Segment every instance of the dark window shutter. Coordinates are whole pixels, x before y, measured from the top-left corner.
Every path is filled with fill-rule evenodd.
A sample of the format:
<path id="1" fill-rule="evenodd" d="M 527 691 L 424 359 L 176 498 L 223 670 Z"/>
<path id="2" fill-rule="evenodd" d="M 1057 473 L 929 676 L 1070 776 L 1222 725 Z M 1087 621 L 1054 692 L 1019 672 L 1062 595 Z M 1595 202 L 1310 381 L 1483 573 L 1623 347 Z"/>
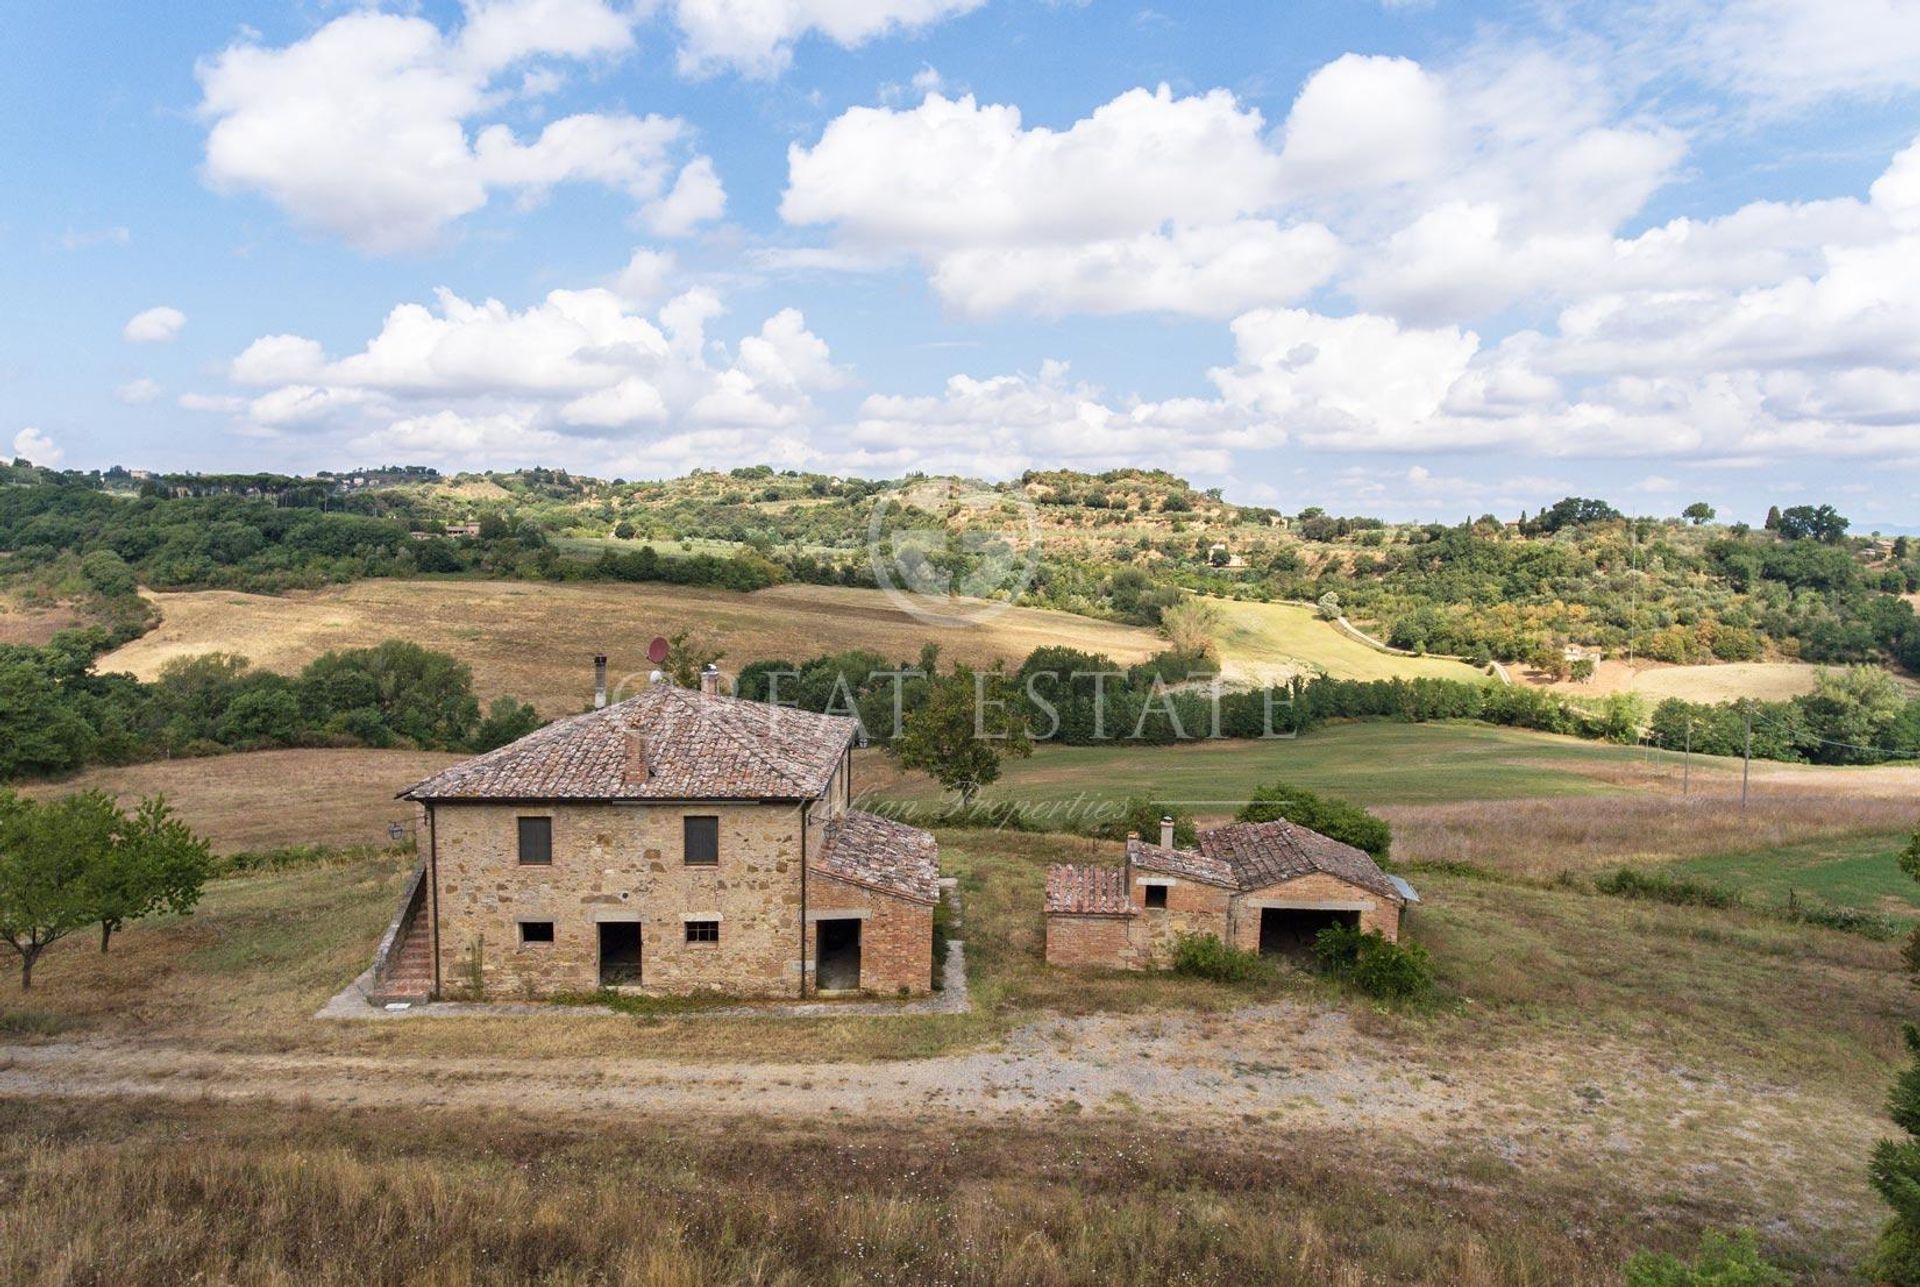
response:
<path id="1" fill-rule="evenodd" d="M 718 816 L 687 816 L 683 819 L 684 861 L 687 865 L 714 865 L 718 863 Z"/>
<path id="2" fill-rule="evenodd" d="M 520 817 L 518 821 L 518 859 L 522 865 L 547 865 L 552 863 L 552 819 L 548 817 Z"/>

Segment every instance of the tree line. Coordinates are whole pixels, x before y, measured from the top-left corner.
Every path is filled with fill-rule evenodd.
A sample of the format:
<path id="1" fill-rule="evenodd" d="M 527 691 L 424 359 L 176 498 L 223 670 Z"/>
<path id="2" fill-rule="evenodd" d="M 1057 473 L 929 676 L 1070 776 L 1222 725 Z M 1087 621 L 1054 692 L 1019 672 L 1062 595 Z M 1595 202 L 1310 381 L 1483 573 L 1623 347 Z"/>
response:
<path id="1" fill-rule="evenodd" d="M 232 750 L 298 746 L 409 746 L 425 749 L 484 751 L 524 735 L 541 724 L 532 706 L 509 697 L 498 698 L 483 712 L 474 692 L 470 667 L 445 654 L 396 639 L 368 648 L 327 652 L 292 676 L 256 668 L 230 653 L 170 660 L 153 682 L 96 670 L 93 658 L 105 639 L 97 629 L 63 632 L 46 646 L 0 646 L 0 780 L 53 776 L 95 763 L 114 764 Z"/>

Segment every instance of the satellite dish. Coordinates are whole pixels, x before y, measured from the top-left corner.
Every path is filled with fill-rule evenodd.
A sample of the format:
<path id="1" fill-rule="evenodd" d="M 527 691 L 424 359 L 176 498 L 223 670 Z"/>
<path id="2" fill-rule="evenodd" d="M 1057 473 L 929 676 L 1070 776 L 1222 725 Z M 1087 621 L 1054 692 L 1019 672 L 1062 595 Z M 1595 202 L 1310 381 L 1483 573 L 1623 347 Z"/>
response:
<path id="1" fill-rule="evenodd" d="M 665 637 L 655 636 L 648 646 L 647 653 L 649 661 L 657 665 L 664 663 L 667 659 L 670 649 L 669 641 Z"/>

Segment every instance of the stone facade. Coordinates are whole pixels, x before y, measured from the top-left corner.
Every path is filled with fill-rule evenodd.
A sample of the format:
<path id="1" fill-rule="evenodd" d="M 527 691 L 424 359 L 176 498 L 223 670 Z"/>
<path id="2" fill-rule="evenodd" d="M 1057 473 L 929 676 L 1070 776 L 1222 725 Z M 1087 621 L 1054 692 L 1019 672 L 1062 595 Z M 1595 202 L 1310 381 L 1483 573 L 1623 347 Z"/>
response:
<path id="1" fill-rule="evenodd" d="M 1272 906 L 1295 909 L 1320 909 L 1358 912 L 1358 927 L 1364 932 L 1378 931 L 1389 941 L 1398 941 L 1401 904 L 1326 874 L 1311 873 L 1271 886 L 1237 895 L 1232 900 L 1230 935 L 1222 938 L 1233 946 L 1255 951 L 1259 948 L 1261 908 Z"/>
<path id="2" fill-rule="evenodd" d="M 810 993 L 815 922 L 837 909 L 862 918 L 860 987 L 871 992 L 923 994 L 931 987 L 932 906 L 810 872 L 803 936 L 802 806 L 783 802 L 650 802 L 434 803 L 422 841 L 431 854 L 440 995 L 512 999 L 596 991 L 601 985 L 600 943 L 602 923 L 635 923 L 641 936 L 638 981 L 621 985 L 643 993 L 682 994 L 709 991 L 744 997 L 798 996 L 804 952 Z M 690 815 L 718 818 L 719 862 L 709 867 L 684 861 L 684 818 Z M 845 783 L 838 774 L 824 796 L 805 809 L 807 853 L 819 853 L 827 818 L 846 807 Z M 518 861 L 519 818 L 552 819 L 552 863 L 529 866 Z M 688 941 L 687 921 L 718 922 L 718 941 Z M 552 941 L 524 941 L 527 922 L 552 926 Z"/>

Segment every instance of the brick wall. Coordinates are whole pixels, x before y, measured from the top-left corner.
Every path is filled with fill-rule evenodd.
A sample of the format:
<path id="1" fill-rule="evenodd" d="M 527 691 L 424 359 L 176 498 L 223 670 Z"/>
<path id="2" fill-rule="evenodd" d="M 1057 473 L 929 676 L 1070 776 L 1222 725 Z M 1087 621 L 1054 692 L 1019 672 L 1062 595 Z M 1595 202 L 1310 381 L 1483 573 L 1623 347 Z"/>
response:
<path id="1" fill-rule="evenodd" d="M 1146 968 L 1147 960 L 1135 917 L 1104 915 L 1055 914 L 1046 915 L 1045 960 L 1054 966 L 1132 969 Z"/>
<path id="2" fill-rule="evenodd" d="M 860 918 L 860 988 L 874 993 L 921 995 L 931 991 L 933 906 L 882 893 L 814 871 L 808 877 L 807 913 L 809 921 L 809 989 L 813 987 L 812 960 L 817 943 L 817 922 L 840 913 Z"/>
<path id="3" fill-rule="evenodd" d="M 1279 884 L 1235 896 L 1232 902 L 1230 943 L 1253 952 L 1259 949 L 1260 904 L 1264 902 L 1304 905 L 1327 903 L 1355 906 L 1359 912 L 1360 929 L 1369 932 L 1378 929 L 1388 940 L 1397 940 L 1400 908 L 1398 904 L 1366 888 L 1350 884 L 1330 875 L 1313 872 Z"/>

